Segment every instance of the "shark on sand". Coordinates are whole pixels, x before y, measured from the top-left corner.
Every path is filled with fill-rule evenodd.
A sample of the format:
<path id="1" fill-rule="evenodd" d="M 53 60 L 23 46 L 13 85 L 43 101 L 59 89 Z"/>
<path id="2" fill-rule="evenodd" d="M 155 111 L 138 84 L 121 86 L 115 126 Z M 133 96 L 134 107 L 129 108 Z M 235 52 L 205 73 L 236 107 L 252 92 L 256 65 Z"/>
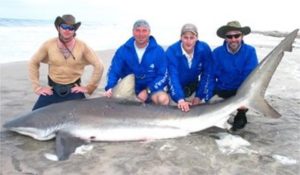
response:
<path id="1" fill-rule="evenodd" d="M 56 138 L 56 155 L 59 160 L 67 160 L 77 147 L 93 141 L 129 141 L 150 140 L 182 137 L 214 126 L 226 129 L 230 129 L 231 125 L 227 122 L 231 113 L 241 106 L 246 106 L 259 112 L 266 116 L 274 118 L 280 117 L 280 114 L 268 104 L 264 97 L 266 90 L 271 79 L 284 54 L 285 51 L 292 51 L 292 45 L 298 32 L 298 28 L 284 38 L 260 63 L 251 73 L 243 83 L 235 96 L 218 103 L 195 106 L 187 113 L 178 110 L 176 106 L 160 106 L 149 104 L 144 104 L 117 99 L 110 99 L 103 97 L 89 99 L 69 101 L 53 104 L 16 117 L 2 125 L 8 130 L 13 131 L 33 138 L 42 141 Z"/>

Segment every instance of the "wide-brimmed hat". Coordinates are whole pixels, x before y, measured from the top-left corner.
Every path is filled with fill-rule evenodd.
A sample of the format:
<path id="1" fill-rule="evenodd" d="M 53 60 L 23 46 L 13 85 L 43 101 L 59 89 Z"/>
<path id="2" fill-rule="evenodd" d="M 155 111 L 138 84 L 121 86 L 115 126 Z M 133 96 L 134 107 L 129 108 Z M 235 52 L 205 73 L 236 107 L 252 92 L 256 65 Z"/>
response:
<path id="1" fill-rule="evenodd" d="M 226 36 L 227 32 L 235 30 L 242 32 L 243 35 L 246 35 L 250 33 L 251 32 L 251 28 L 247 26 L 243 27 L 241 25 L 238 21 L 231 21 L 226 24 L 228 25 L 221 26 L 217 31 L 217 35 L 222 38 L 226 38 Z"/>
<path id="2" fill-rule="evenodd" d="M 181 30 L 181 35 L 182 35 L 187 32 L 190 32 L 196 35 L 197 36 L 198 36 L 198 32 L 197 28 L 194 24 L 188 23 L 184 25 L 183 26 Z"/>
<path id="3" fill-rule="evenodd" d="M 54 23 L 56 28 L 58 29 L 61 24 L 66 24 L 74 26 L 75 30 L 75 31 L 80 27 L 81 23 L 82 22 L 78 22 L 76 23 L 75 17 L 73 15 L 67 14 L 65 15 L 64 15 L 61 17 L 59 16 L 56 18 Z"/>

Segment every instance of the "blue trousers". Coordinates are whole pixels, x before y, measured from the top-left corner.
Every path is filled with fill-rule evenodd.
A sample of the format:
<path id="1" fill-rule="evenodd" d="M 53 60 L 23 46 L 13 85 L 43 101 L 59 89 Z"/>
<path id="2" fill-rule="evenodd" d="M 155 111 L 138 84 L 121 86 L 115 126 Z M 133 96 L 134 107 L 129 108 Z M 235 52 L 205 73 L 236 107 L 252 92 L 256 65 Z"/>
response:
<path id="1" fill-rule="evenodd" d="M 59 96 L 54 90 L 53 95 L 47 96 L 40 95 L 32 110 L 35 110 L 42 107 L 55 103 L 64 102 L 64 101 L 80 99 L 84 99 L 85 97 L 84 93 L 71 93 L 64 97 Z"/>

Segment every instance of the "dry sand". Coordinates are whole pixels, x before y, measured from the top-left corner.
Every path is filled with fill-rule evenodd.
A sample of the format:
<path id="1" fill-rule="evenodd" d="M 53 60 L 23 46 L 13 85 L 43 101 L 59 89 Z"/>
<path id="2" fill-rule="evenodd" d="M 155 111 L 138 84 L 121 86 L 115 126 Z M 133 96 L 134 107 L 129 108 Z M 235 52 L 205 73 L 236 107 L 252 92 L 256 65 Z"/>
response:
<path id="1" fill-rule="evenodd" d="M 236 133 L 251 143 L 250 152 L 237 154 L 224 154 L 218 149 L 215 136 L 220 130 L 214 128 L 193 134 L 183 138 L 160 140 L 145 143 L 137 142 L 93 142 L 94 149 L 83 155 L 72 155 L 68 161 L 55 162 L 48 160 L 44 157 L 44 153 L 54 153 L 54 140 L 42 142 L 25 136 L 6 131 L 1 127 L 1 170 L 0 174 L 7 175 L 30 174 L 49 175 L 56 174 L 75 175 L 90 174 L 123 175 L 135 174 L 146 175 L 180 175 L 197 175 L 201 174 L 206 175 L 214 174 L 227 175 L 252 175 L 257 174 L 298 175 L 300 171 L 300 89 L 300 49 L 296 48 L 292 53 L 287 53 L 277 70 L 268 89 L 266 98 L 283 116 L 277 120 L 263 117 L 259 114 L 251 111 L 248 118 L 249 122 L 245 129 Z M 28 78 L 26 62 L 15 62 L 1 65 L 1 126 L 5 120 L 22 113 L 30 111 L 37 97 L 32 91 Z M 107 67 L 113 54 L 113 50 L 99 52 L 99 56 Z M 272 48 L 257 48 L 258 54 L 260 58 L 264 57 Z M 106 69 L 99 90 L 91 98 L 101 95 L 106 77 Z M 46 67 L 43 65 L 41 77 L 46 84 Z M 287 162 L 276 160 L 276 155 L 284 156 L 282 160 L 290 160 Z M 87 72 L 91 73 L 89 68 Z"/>

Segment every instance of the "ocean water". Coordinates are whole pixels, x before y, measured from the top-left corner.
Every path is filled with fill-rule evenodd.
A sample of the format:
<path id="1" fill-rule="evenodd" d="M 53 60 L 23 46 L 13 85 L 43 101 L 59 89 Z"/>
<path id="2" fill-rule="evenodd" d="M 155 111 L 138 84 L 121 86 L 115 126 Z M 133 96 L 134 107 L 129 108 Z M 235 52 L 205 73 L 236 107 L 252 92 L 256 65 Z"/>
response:
<path id="1" fill-rule="evenodd" d="M 0 55 L 1 53 L 0 63 L 29 60 L 31 57 L 44 41 L 57 36 L 57 32 L 54 26 L 54 20 L 43 20 L 21 19 L 0 18 L 0 40 L 2 44 L 0 48 Z M 100 22 L 98 21 L 80 21 L 83 23 L 78 30 L 76 37 L 84 41 L 93 49 L 98 51 L 99 50 L 113 49 L 117 48 L 127 40 L 132 34 L 132 21 L 124 21 L 118 24 L 111 22 Z M 178 40 L 179 36 L 180 28 L 172 26 L 171 23 L 169 27 L 152 26 L 151 30 L 152 34 L 160 45 L 166 46 Z"/>
<path id="2" fill-rule="evenodd" d="M 2 43 L 0 49 L 0 63 L 29 60 L 31 57 L 44 41 L 58 35 L 53 23 L 54 20 L 43 20 L 21 19 L 0 18 L 0 42 Z M 87 43 L 92 49 L 97 50 L 116 49 L 122 44 L 131 36 L 132 22 L 124 21 L 121 23 L 111 23 L 107 22 L 103 23 L 98 21 L 99 22 L 91 21 L 81 21 L 82 24 L 77 32 L 77 37 Z M 170 23 L 169 27 L 156 25 L 151 26 L 151 33 L 156 39 L 158 43 L 165 47 L 170 45 L 179 39 L 181 25 Z M 246 42 L 257 47 L 264 47 L 273 48 L 282 38 L 271 37 L 269 36 L 264 36 L 260 34 L 252 34 L 245 37 Z M 199 39 L 205 41 L 213 48 L 218 45 L 222 44 L 223 40 L 215 35 L 215 30 L 207 29 L 203 29 L 199 27 L 198 31 L 199 35 Z M 299 46 L 299 40 L 295 43 Z"/>
<path id="3" fill-rule="evenodd" d="M 57 32 L 55 28 L 52 20 L 40 20 L 20 19 L 16 19 L 0 18 L 0 42 L 1 40 L 0 55 L 1 53 L 0 63 L 5 63 L 10 62 L 27 60 L 31 57 L 44 41 L 53 37 L 57 37 Z M 117 47 L 125 41 L 131 35 L 130 31 L 126 32 L 121 24 L 120 25 L 112 24 L 103 24 L 99 22 L 82 22 L 81 26 L 77 32 L 77 37 L 87 43 L 91 47 L 95 50 L 101 50 L 112 49 Z"/>

